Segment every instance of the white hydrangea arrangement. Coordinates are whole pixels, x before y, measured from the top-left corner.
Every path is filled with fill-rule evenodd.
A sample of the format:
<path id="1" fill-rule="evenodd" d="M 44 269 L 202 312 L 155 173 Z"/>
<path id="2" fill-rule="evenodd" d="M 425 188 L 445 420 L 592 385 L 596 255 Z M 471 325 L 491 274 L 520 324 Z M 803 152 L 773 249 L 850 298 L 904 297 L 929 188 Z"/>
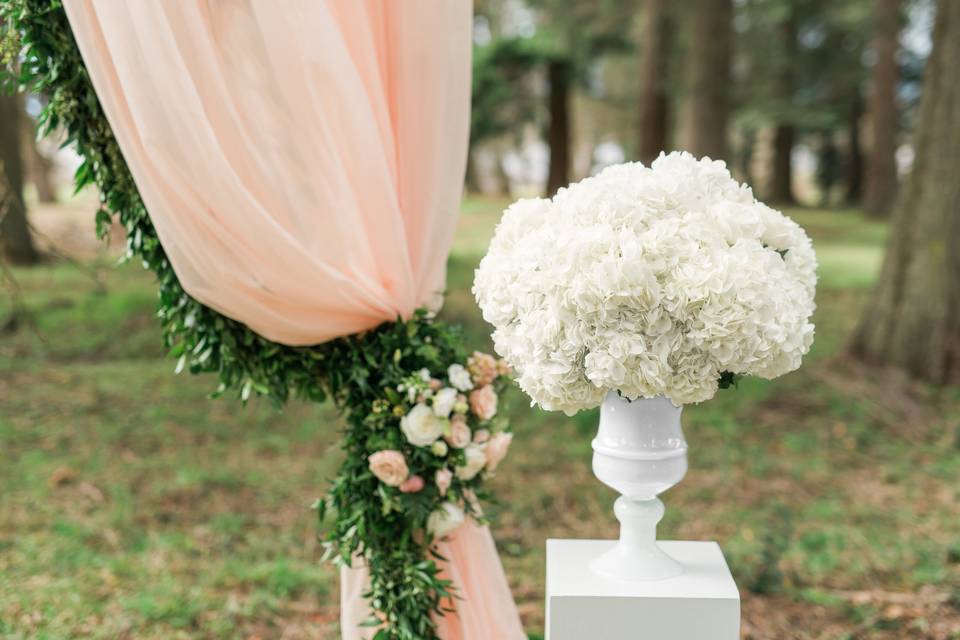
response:
<path id="1" fill-rule="evenodd" d="M 553 199 L 520 199 L 506 210 L 488 250 L 477 271 L 473 290 L 485 320 L 494 326 L 495 349 L 515 371 L 519 385 L 541 408 L 571 413 L 599 405 L 610 389 L 630 399 L 663 395 L 679 405 L 707 400 L 736 375 L 772 378 L 796 369 L 812 344 L 816 260 L 810 239 L 792 219 L 756 200 L 748 186 L 735 182 L 722 161 L 698 160 L 684 151 L 660 156 L 649 168 L 639 163 L 617 165 L 560 191 Z"/>

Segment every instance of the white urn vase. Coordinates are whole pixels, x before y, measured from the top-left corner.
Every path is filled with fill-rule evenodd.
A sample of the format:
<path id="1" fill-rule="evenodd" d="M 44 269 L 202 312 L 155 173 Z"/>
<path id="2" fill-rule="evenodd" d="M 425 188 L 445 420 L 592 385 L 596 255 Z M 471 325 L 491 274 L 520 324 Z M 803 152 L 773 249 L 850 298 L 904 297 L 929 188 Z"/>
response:
<path id="1" fill-rule="evenodd" d="M 606 577 L 629 581 L 660 580 L 677 576 L 683 572 L 683 567 L 660 549 L 656 541 L 656 528 L 664 513 L 664 505 L 657 496 L 679 482 L 687 472 L 687 446 L 680 423 L 682 409 L 664 397 L 646 398 L 630 401 L 611 390 L 602 403 L 598 433 L 592 443 L 594 473 L 600 481 L 622 494 L 615 502 L 614 512 L 621 525 L 619 541 L 608 551 L 591 561 L 591 570 Z"/>

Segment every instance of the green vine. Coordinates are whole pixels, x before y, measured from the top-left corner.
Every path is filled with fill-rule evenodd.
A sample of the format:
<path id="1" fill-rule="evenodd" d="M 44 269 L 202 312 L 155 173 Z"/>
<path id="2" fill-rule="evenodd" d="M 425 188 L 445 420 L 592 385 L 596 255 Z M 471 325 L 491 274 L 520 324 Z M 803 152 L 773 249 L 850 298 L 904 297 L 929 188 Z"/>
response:
<path id="1" fill-rule="evenodd" d="M 451 447 L 438 456 L 438 448 L 417 447 L 406 441 L 399 427 L 403 414 L 417 403 L 432 403 L 431 390 L 424 388 L 417 399 L 402 398 L 396 389 L 417 387 L 416 372 L 427 369 L 437 386 L 450 365 L 467 363 L 459 330 L 418 313 L 408 321 L 388 323 L 366 333 L 308 347 L 293 347 L 272 342 L 190 297 L 181 286 L 161 244 L 99 102 L 59 0 L 0 0 L 3 66 L 2 79 L 6 88 L 48 97 L 38 120 L 40 136 L 63 130 L 83 160 L 74 177 L 77 191 L 93 183 L 100 192 L 100 209 L 96 212 L 97 234 L 103 238 L 116 216 L 126 232 L 126 258 L 137 258 L 156 275 L 159 287 L 158 313 L 166 346 L 182 367 L 193 373 L 216 373 L 220 384 L 215 396 L 230 391 L 246 401 L 252 394 L 267 396 L 280 405 L 293 397 L 319 402 L 331 399 L 348 421 L 343 440 L 346 457 L 327 498 L 317 504 L 321 522 L 329 510 L 336 513 L 325 539 L 334 562 L 346 566 L 361 556 L 372 576 L 368 597 L 374 610 L 370 624 L 378 626 L 377 640 L 432 640 L 437 636 L 432 614 L 440 614 L 453 601 L 449 582 L 441 578 L 436 547 L 427 525 L 439 502 L 454 502 L 477 517 L 475 497 L 483 498 L 482 474 L 466 479 L 455 476 L 445 491 L 430 482 L 415 493 L 382 482 L 371 472 L 370 454 L 385 449 L 401 451 L 414 474 L 461 468 L 465 463 L 465 448 Z M 496 434 L 505 430 L 505 423 L 469 414 L 473 433 Z M 489 385 L 498 390 L 504 383 L 501 370 Z"/>

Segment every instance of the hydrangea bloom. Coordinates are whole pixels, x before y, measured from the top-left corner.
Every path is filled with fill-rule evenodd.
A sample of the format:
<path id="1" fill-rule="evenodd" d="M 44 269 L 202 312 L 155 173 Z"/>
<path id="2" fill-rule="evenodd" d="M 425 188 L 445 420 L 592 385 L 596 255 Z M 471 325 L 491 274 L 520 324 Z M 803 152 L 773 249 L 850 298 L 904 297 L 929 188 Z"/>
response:
<path id="1" fill-rule="evenodd" d="M 520 387 L 542 408 L 571 413 L 598 405 L 609 389 L 631 398 L 665 395 L 678 405 L 712 398 L 723 372 L 772 378 L 796 369 L 812 343 L 816 258 L 809 238 L 797 223 L 755 199 L 749 187 L 733 181 L 724 163 L 676 152 L 658 158 L 649 168 L 639 163 L 617 165 L 558 192 L 554 199 L 522 199 L 507 209 L 475 277 L 474 293 L 486 321 L 494 326 L 495 350 L 514 368 Z"/>

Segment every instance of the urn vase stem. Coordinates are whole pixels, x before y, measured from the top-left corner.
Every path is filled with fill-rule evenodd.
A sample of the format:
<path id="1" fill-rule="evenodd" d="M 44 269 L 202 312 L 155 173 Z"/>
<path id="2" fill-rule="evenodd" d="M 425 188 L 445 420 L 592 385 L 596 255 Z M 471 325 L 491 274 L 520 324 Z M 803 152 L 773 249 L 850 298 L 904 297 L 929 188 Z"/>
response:
<path id="1" fill-rule="evenodd" d="M 614 512 L 621 525 L 620 539 L 614 547 L 591 563 L 592 571 L 605 576 L 628 581 L 657 580 L 676 576 L 683 572 L 683 567 L 660 549 L 656 542 L 656 527 L 666 511 L 658 495 L 683 479 L 687 469 L 686 444 L 680 423 L 681 409 L 663 397 L 630 401 L 611 391 L 601 405 L 601 418 L 597 436 L 593 442 L 593 471 L 599 479 L 622 494 L 615 502 Z"/>

